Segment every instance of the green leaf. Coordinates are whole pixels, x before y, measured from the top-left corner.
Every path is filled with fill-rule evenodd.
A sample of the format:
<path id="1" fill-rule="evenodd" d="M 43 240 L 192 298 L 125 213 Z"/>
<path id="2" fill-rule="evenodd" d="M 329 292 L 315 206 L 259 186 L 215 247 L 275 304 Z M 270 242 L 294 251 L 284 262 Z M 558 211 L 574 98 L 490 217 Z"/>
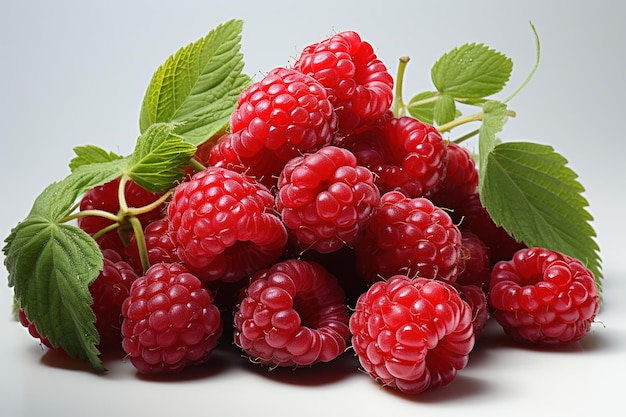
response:
<path id="1" fill-rule="evenodd" d="M 76 167 L 73 172 L 61 181 L 50 184 L 36 199 L 30 212 L 29 216 L 40 215 L 53 222 L 61 221 L 65 217 L 73 210 L 78 199 L 89 189 L 95 186 L 103 184 L 112 180 L 120 176 L 128 159 L 116 159 L 106 162 L 92 163 Z"/>
<path id="2" fill-rule="evenodd" d="M 513 64 L 511 59 L 483 44 L 469 43 L 453 49 L 439 58 L 435 63 L 431 70 L 432 81 L 439 92 L 449 94 L 455 98 L 466 99 L 474 99 L 487 97 L 502 90 L 510 78 Z"/>
<path id="3" fill-rule="evenodd" d="M 584 189 L 577 179 L 577 174 L 567 166 L 567 160 L 550 146 L 526 142 L 507 142 L 496 145 L 486 157 L 481 155 L 485 165 L 480 190 L 481 200 L 496 224 L 502 226 L 518 240 L 523 241 L 528 247 L 535 246 L 558 251 L 582 261 L 594 273 L 599 290 L 601 287 L 601 264 L 598 245 L 595 240 L 596 234 L 590 223 L 594 219 L 586 209 L 588 202 L 583 196 Z"/>
<path id="4" fill-rule="evenodd" d="M 159 123 L 150 126 L 143 135 L 139 137 L 127 168 L 127 173 L 132 180 L 145 189 L 152 192 L 162 192 L 171 187 L 174 182 L 181 179 L 184 174 L 183 166 L 194 154 L 197 147 L 185 142 L 183 138 L 173 133 L 176 128 L 176 124 Z"/>
<path id="5" fill-rule="evenodd" d="M 483 105 L 482 114 L 482 122 L 479 131 L 479 138 L 478 142 L 479 154 L 479 178 L 484 177 L 484 169 L 486 166 L 486 159 L 498 142 L 496 135 L 502 130 L 507 118 L 507 107 L 504 103 L 496 101 L 489 101 Z"/>
<path id="6" fill-rule="evenodd" d="M 114 161 L 122 158 L 121 156 L 93 145 L 86 145 L 84 146 L 80 146 L 73 148 L 76 155 L 70 162 L 69 166 L 72 172 L 73 171 L 82 166 L 94 163 L 98 163 Z"/>
<path id="7" fill-rule="evenodd" d="M 235 108 L 238 95 L 250 82 L 250 78 L 242 73 L 244 63 L 240 48 L 243 21 L 233 19 L 213 29 L 203 38 L 179 50 L 162 64 L 154 74 L 145 94 L 140 114 L 140 130 L 143 134 L 152 124 L 159 123 L 178 122 L 177 133 L 190 143 L 198 145 L 228 126 L 230 115 Z"/>
<path id="8" fill-rule="evenodd" d="M 410 115 L 424 123 L 430 124 L 434 124 L 434 113 L 435 103 L 438 98 L 437 92 L 429 91 L 425 91 L 412 97 L 407 106 L 408 111 Z"/>
<path id="9" fill-rule="evenodd" d="M 435 102 L 434 109 L 434 120 L 436 124 L 441 125 L 452 121 L 456 118 L 457 112 L 456 105 L 454 99 L 451 95 L 443 94 L 438 97 L 440 98 Z"/>
<path id="10" fill-rule="evenodd" d="M 99 342 L 99 336 L 94 324 L 95 316 L 91 308 L 92 300 L 88 287 L 97 277 L 103 266 L 102 255 L 95 241 L 77 226 L 53 223 L 41 215 L 31 215 L 12 230 L 3 249 L 5 256 L 4 263 L 8 271 L 9 286 L 14 287 L 15 299 L 24 310 L 30 321 L 34 321 L 40 334 L 48 338 L 54 347 L 60 347 L 70 356 L 89 361 L 96 371 L 104 371 L 96 346 Z"/>

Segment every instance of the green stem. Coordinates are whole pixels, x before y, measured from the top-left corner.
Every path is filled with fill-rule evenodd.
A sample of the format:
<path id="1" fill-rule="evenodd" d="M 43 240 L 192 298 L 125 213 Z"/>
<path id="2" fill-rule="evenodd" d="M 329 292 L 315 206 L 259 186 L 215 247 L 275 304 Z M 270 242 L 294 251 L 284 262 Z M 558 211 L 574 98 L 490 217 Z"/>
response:
<path id="1" fill-rule="evenodd" d="M 395 91 L 394 100 L 392 108 L 393 110 L 393 114 L 397 117 L 404 116 L 406 109 L 402 96 L 402 91 L 404 75 L 407 65 L 410 59 L 407 55 L 399 58 L 399 63 L 396 78 Z"/>
<path id="2" fill-rule="evenodd" d="M 92 235 L 93 239 L 97 241 L 99 239 L 105 234 L 110 231 L 119 228 L 120 224 L 116 222 L 100 230 Z"/>
<path id="3" fill-rule="evenodd" d="M 82 217 L 91 216 L 97 216 L 105 218 L 114 222 L 119 222 L 121 218 L 117 215 L 103 210 L 92 209 L 88 210 L 85 210 L 74 213 L 67 216 L 59 221 L 63 223 Z"/>
<path id="4" fill-rule="evenodd" d="M 173 190 L 170 190 L 164 194 L 158 199 L 147 205 L 140 207 L 127 207 L 125 214 L 132 215 L 130 216 L 135 216 L 149 212 L 153 210 L 163 204 L 172 194 Z"/>
<path id="5" fill-rule="evenodd" d="M 514 92 L 514 93 L 505 100 L 504 99 L 504 103 L 507 103 L 513 99 L 531 80 L 536 72 L 539 65 L 541 55 L 541 51 L 539 38 L 535 27 L 531 22 L 530 24 L 535 38 L 536 56 L 535 63 L 531 71 L 524 81 Z"/>
<path id="6" fill-rule="evenodd" d="M 480 129 L 476 129 L 458 138 L 453 141 L 454 143 L 459 144 L 479 134 Z"/>
<path id="7" fill-rule="evenodd" d="M 131 216 L 129 219 L 130 224 L 131 224 L 136 241 L 139 255 L 143 271 L 146 272 L 150 265 L 147 248 L 144 235 L 143 230 L 141 223 L 137 217 Z"/>
<path id="8" fill-rule="evenodd" d="M 125 189 L 127 181 L 130 179 L 127 174 L 123 174 L 121 177 L 118 189 L 118 197 L 120 208 L 120 213 L 127 213 L 128 211 L 128 207 L 127 202 L 125 196 Z"/>
<path id="9" fill-rule="evenodd" d="M 441 133 L 447 132 L 458 126 L 468 123 L 477 121 L 481 121 L 483 117 L 483 112 L 477 113 L 461 117 L 444 124 L 437 127 L 437 130 Z"/>
<path id="10" fill-rule="evenodd" d="M 206 169 L 206 166 L 205 166 L 194 157 L 192 157 L 189 162 L 190 162 L 190 166 L 197 172 L 202 171 Z"/>

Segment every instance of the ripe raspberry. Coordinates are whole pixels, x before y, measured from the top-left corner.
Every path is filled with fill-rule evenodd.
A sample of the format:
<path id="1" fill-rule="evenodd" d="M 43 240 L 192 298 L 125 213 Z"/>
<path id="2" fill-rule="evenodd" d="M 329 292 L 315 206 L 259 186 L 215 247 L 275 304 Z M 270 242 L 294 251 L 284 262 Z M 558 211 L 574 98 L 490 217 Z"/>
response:
<path id="1" fill-rule="evenodd" d="M 80 204 L 80 210 L 100 210 L 117 215 L 120 210 L 118 191 L 121 179 L 117 178 L 105 184 L 91 188 L 82 198 Z M 109 231 L 99 239 L 100 248 L 109 248 L 115 250 L 120 254 L 124 254 L 124 247 L 129 243 L 131 232 L 130 224 L 123 221 L 118 229 Z M 125 186 L 125 196 L 128 207 L 143 207 L 155 201 L 162 196 L 158 193 L 152 193 L 142 188 L 130 179 Z M 104 228 L 113 224 L 111 220 L 98 216 L 85 216 L 78 218 L 78 226 L 92 236 Z M 137 216 L 140 221 L 144 225 L 163 216 L 164 204 L 150 211 Z"/>
<path id="2" fill-rule="evenodd" d="M 39 339 L 41 344 L 45 346 L 50 349 L 54 349 L 54 348 L 48 338 L 42 337 L 37 328 L 35 323 L 30 321 L 27 317 L 25 312 L 23 308 L 19 308 L 18 313 L 18 319 L 21 325 L 26 328 L 31 336 L 36 339 Z"/>
<path id="3" fill-rule="evenodd" d="M 291 259 L 274 264 L 271 268 L 257 272 L 252 278 L 246 290 L 246 294 L 235 313 L 234 321 L 235 331 L 234 340 L 237 346 L 246 352 L 253 362 L 271 366 L 308 366 L 318 362 L 329 362 L 344 352 L 350 336 L 348 325 L 348 313 L 345 303 L 344 294 L 335 277 L 318 263 Z"/>
<path id="4" fill-rule="evenodd" d="M 122 345 L 133 365 L 139 372 L 145 374 L 178 373 L 187 366 L 205 363 L 209 358 L 218 341 L 223 329 L 219 310 L 215 307 L 211 293 L 203 287 L 201 281 L 180 264 L 172 264 L 158 263 L 149 268 L 145 276 L 138 278 L 132 286 L 130 296 L 123 302 L 122 311 L 124 319 L 122 326 L 123 341 Z"/>
<path id="5" fill-rule="evenodd" d="M 100 338 L 99 347 L 114 345 L 120 343 L 122 339 L 121 328 L 122 317 L 121 312 L 122 304 L 128 295 L 133 282 L 137 279 L 137 275 L 132 267 L 124 261 L 116 251 L 111 249 L 103 249 L 103 267 L 98 276 L 89 286 L 89 292 L 93 299 L 91 308 L 96 317 L 95 326 Z M 52 345 L 48 338 L 41 336 L 34 322 L 29 321 L 23 308 L 19 308 L 18 317 L 21 324 L 28 329 L 29 333 L 47 347 L 53 349 Z"/>
<path id="6" fill-rule="evenodd" d="M 462 244 L 460 230 L 453 224 L 449 215 L 426 198 L 409 198 L 397 191 L 391 191 L 382 196 L 379 208 L 372 218 L 363 238 L 355 248 L 358 270 L 369 283 L 399 274 L 415 277 L 438 279 L 454 283 L 458 275 Z"/>
<path id="7" fill-rule="evenodd" d="M 495 317 L 507 334 L 517 341 L 544 344 L 560 344 L 578 341 L 588 332 L 598 310 L 599 305 L 597 291 L 593 275 L 580 261 L 558 252 L 540 248 L 526 248 L 518 251 L 511 260 L 498 262 L 493 268 L 489 298 L 490 304 L 495 310 Z"/>
<path id="8" fill-rule="evenodd" d="M 471 309 L 452 286 L 442 281 L 420 278 L 411 279 L 398 274 L 385 281 L 380 281 L 372 285 L 369 290 L 360 297 L 349 323 L 352 334 L 352 345 L 365 371 L 378 382 L 409 394 L 415 394 L 449 384 L 456 376 L 457 371 L 465 367 L 474 344 L 474 338 Z"/>
<path id="9" fill-rule="evenodd" d="M 401 191 L 410 198 L 427 196 L 439 186 L 445 175 L 447 163 L 447 149 L 442 137 L 434 127 L 423 123 L 411 117 L 405 116 L 400 118 L 392 117 L 384 117 L 376 124 L 358 133 L 336 138 L 334 144 L 350 150 L 355 154 L 358 164 L 369 168 L 375 175 L 375 182 L 382 194 L 389 191 Z"/>
<path id="10" fill-rule="evenodd" d="M 460 273 L 456 281 L 459 285 L 474 285 L 478 287 L 486 293 L 488 292 L 491 273 L 491 264 L 489 255 L 490 251 L 478 236 L 468 230 L 461 228 L 462 246 L 463 247 L 460 265 Z"/>
<path id="11" fill-rule="evenodd" d="M 239 96 L 236 110 L 231 114 L 230 125 L 232 133 L 219 140 L 209 156 L 209 164 L 244 172 L 270 188 L 274 185 L 283 166 L 292 158 L 306 152 L 311 152 L 331 143 L 336 129 L 336 115 L 323 86 L 314 79 L 295 70 L 286 68 L 275 68 L 260 80 L 241 92 Z"/>
<path id="12" fill-rule="evenodd" d="M 116 251 L 106 248 L 103 252 L 104 266 L 96 280 L 88 287 L 93 300 L 92 309 L 96 317 L 95 325 L 100 337 L 99 346 L 113 345 L 120 343 L 122 339 L 121 328 L 122 317 L 121 308 L 124 301 L 129 296 L 132 283 L 139 277 L 135 271 Z"/>
<path id="13" fill-rule="evenodd" d="M 161 262 L 168 263 L 173 263 L 181 261 L 177 253 L 177 247 L 170 228 L 169 218 L 165 217 L 151 222 L 144 229 L 144 236 L 148 259 L 150 265 Z M 128 258 L 128 262 L 140 276 L 144 273 L 139 254 L 136 237 L 133 236 L 129 245 L 125 249 L 125 253 Z"/>
<path id="14" fill-rule="evenodd" d="M 433 202 L 438 206 L 453 209 L 456 207 L 470 195 L 477 191 L 478 183 L 478 171 L 474 160 L 468 149 L 450 141 L 447 146 L 447 168 L 445 177 L 436 190 L 430 197 Z"/>
<path id="15" fill-rule="evenodd" d="M 343 133 L 352 132 L 361 125 L 377 119 L 386 113 L 390 108 L 393 97 L 393 78 L 382 61 L 377 57 L 371 44 L 361 39 L 360 35 L 353 31 L 343 31 L 321 41 L 305 47 L 294 65 L 294 69 L 311 76 L 320 82 L 328 90 L 330 99 L 339 117 L 339 131 Z"/>
<path id="16" fill-rule="evenodd" d="M 479 237 L 482 242 L 489 248 L 489 253 L 490 261 L 492 266 L 499 261 L 504 260 L 510 260 L 517 250 L 527 247 L 523 242 L 518 242 L 503 228 L 496 225 L 485 208 L 482 205 L 478 192 L 470 195 L 457 205 L 451 213 L 451 216 L 456 224 L 462 229 L 470 231 Z"/>
<path id="17" fill-rule="evenodd" d="M 472 312 L 472 321 L 475 339 L 478 339 L 482 332 L 490 316 L 488 301 L 486 293 L 479 287 L 475 285 L 462 285 L 457 282 L 452 284 L 458 291 L 461 298 L 464 301 L 469 305 Z"/>
<path id="18" fill-rule="evenodd" d="M 367 168 L 357 165 L 355 157 L 350 151 L 332 146 L 327 146 L 313 153 L 292 159 L 282 171 L 277 184 L 276 206 L 295 245 L 303 250 L 313 249 L 321 253 L 333 252 L 345 246 L 352 247 L 361 237 L 365 228 L 380 202 L 380 193 L 374 184 L 373 175 Z"/>
<path id="19" fill-rule="evenodd" d="M 188 268 L 202 280 L 221 280 L 229 282 L 237 281 L 277 261 L 282 254 L 287 240 L 287 232 L 283 223 L 274 211 L 274 198 L 267 188 L 243 174 L 217 167 L 210 167 L 197 173 L 188 181 L 181 183 L 174 191 L 168 209 L 171 232 L 177 247 L 178 256 Z"/>

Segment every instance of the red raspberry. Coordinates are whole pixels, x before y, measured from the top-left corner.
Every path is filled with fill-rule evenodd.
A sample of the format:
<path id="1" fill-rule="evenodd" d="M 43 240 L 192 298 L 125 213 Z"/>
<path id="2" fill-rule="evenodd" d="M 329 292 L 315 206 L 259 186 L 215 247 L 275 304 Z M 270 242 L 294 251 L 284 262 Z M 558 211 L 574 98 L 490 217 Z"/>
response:
<path id="1" fill-rule="evenodd" d="M 474 160 L 468 149 L 450 141 L 447 146 L 447 154 L 448 156 L 446 174 L 444 178 L 430 198 L 437 206 L 453 209 L 463 201 L 470 195 L 476 192 L 478 187 L 478 171 Z"/>
<path id="2" fill-rule="evenodd" d="M 118 194 L 120 179 L 118 178 L 104 184 L 91 188 L 82 198 L 80 204 L 80 210 L 100 210 L 117 215 L 120 210 Z M 118 229 L 107 232 L 99 241 L 100 247 L 114 249 L 120 254 L 124 254 L 124 248 L 129 242 L 132 234 L 130 224 L 123 222 Z M 142 188 L 130 179 L 125 186 L 125 196 L 128 207 L 142 207 L 150 204 L 160 198 L 162 194 L 150 192 Z M 100 216 L 93 216 L 78 217 L 78 226 L 92 236 L 106 227 L 112 225 L 113 221 Z M 140 221 L 144 225 L 163 216 L 164 204 L 150 211 L 137 216 Z"/>
<path id="3" fill-rule="evenodd" d="M 389 191 L 400 191 L 409 197 L 418 197 L 427 196 L 437 188 L 445 175 L 447 160 L 447 149 L 442 137 L 434 127 L 423 123 L 411 117 L 385 117 L 368 129 L 355 134 L 337 138 L 333 144 L 351 150 L 356 156 L 358 164 L 369 168 L 375 175 L 375 182 L 382 194 Z"/>
<path id="4" fill-rule="evenodd" d="M 526 248 L 518 251 L 511 260 L 498 262 L 493 268 L 489 298 L 490 304 L 495 310 L 495 317 L 507 334 L 517 341 L 544 344 L 560 344 L 578 341 L 588 332 L 598 310 L 599 302 L 593 274 L 578 260 L 558 252 L 540 248 Z"/>
<path id="5" fill-rule="evenodd" d="M 50 349 L 54 349 L 54 348 L 48 338 L 42 337 L 37 328 L 35 323 L 31 321 L 27 318 L 26 314 L 23 308 L 19 308 L 18 313 L 18 319 L 21 325 L 26 328 L 31 336 L 36 339 L 39 339 L 41 344 L 45 346 Z"/>
<path id="6" fill-rule="evenodd" d="M 124 301 L 129 296 L 132 283 L 139 277 L 135 271 L 116 251 L 106 248 L 103 252 L 104 266 L 96 280 L 88 287 L 93 300 L 92 309 L 96 317 L 95 325 L 100 337 L 99 346 L 113 345 L 120 343 L 122 339 L 121 328 L 122 317 L 121 308 Z"/>
<path id="7" fill-rule="evenodd" d="M 526 247 L 523 242 L 518 242 L 503 228 L 496 225 L 484 206 L 482 206 L 478 192 L 470 195 L 457 205 L 451 213 L 451 216 L 455 222 L 462 229 L 470 231 L 479 237 L 482 242 L 489 248 L 489 253 L 490 261 L 492 266 L 499 261 L 504 260 L 510 260 L 516 251 Z"/>
<path id="8" fill-rule="evenodd" d="M 336 115 L 323 86 L 314 79 L 297 71 L 286 68 L 275 68 L 260 80 L 241 92 L 239 96 L 236 110 L 231 114 L 230 125 L 232 133 L 222 138 L 212 150 L 209 159 L 211 165 L 224 167 L 246 173 L 269 187 L 274 185 L 283 166 L 292 158 L 306 152 L 311 152 L 331 143 L 336 129 Z"/>
<path id="9" fill-rule="evenodd" d="M 449 215 L 426 198 L 409 198 L 397 191 L 391 191 L 382 196 L 381 205 L 370 221 L 362 240 L 355 248 L 358 270 L 369 283 L 399 274 L 415 277 L 438 279 L 454 283 L 458 275 L 462 244 L 460 231 L 453 223 Z"/>
<path id="10" fill-rule="evenodd" d="M 177 247 L 170 228 L 169 218 L 165 217 L 154 221 L 147 225 L 144 230 L 144 236 L 148 259 L 150 265 L 161 262 L 168 263 L 173 263 L 181 261 L 177 253 Z M 130 245 L 125 248 L 125 253 L 128 257 L 128 261 L 141 276 L 144 273 L 139 254 L 136 237 L 133 235 Z"/>
<path id="11" fill-rule="evenodd" d="M 420 278 L 411 279 L 398 274 L 385 281 L 380 281 L 372 285 L 369 290 L 360 297 L 349 323 L 352 334 L 352 345 L 365 371 L 378 382 L 409 394 L 415 394 L 449 384 L 456 376 L 457 371 L 465 367 L 474 344 L 474 338 L 471 309 L 452 286 L 442 281 Z"/>
<path id="12" fill-rule="evenodd" d="M 259 271 L 253 276 L 234 318 L 235 333 L 234 338 L 236 344 L 247 353 L 253 362 L 271 366 L 308 366 L 318 362 L 329 362 L 344 352 L 350 336 L 348 325 L 349 318 L 343 291 L 335 277 L 319 264 L 312 262 L 290 259 L 277 263 L 268 269 Z"/>
<path id="13" fill-rule="evenodd" d="M 489 253 L 489 248 L 484 244 L 480 238 L 470 231 L 461 228 L 462 242 L 463 247 L 460 265 L 460 273 L 456 281 L 459 285 L 474 285 L 478 287 L 486 293 L 489 289 L 489 285 L 491 274 L 491 265 Z"/>
<path id="14" fill-rule="evenodd" d="M 122 326 L 123 341 L 122 345 L 133 365 L 139 372 L 144 374 L 177 373 L 188 366 L 205 363 L 210 357 L 222 332 L 223 326 L 219 310 L 213 303 L 213 298 L 210 292 L 202 286 L 202 282 L 187 270 L 183 265 L 159 263 L 149 268 L 145 276 L 138 278 L 132 286 L 130 296 L 123 302 L 122 311 L 124 319 Z"/>
<path id="15" fill-rule="evenodd" d="M 457 290 L 462 300 L 466 302 L 470 306 L 472 313 L 472 321 L 475 339 L 478 339 L 482 332 L 490 316 L 488 301 L 486 293 L 479 287 L 475 285 L 462 285 L 457 282 L 452 284 Z"/>
<path id="16" fill-rule="evenodd" d="M 373 175 L 367 168 L 357 165 L 355 157 L 350 151 L 332 146 L 327 146 L 313 153 L 292 159 L 285 167 L 278 180 L 278 190 L 276 196 L 276 206 L 296 246 L 303 250 L 313 249 L 321 253 L 333 252 L 345 246 L 352 247 L 362 236 L 364 229 L 380 202 L 380 193 L 374 184 Z"/>
<path id="17" fill-rule="evenodd" d="M 283 223 L 274 211 L 274 198 L 267 188 L 243 174 L 217 167 L 210 167 L 197 173 L 189 180 L 178 185 L 173 194 L 168 209 L 172 236 L 176 242 L 178 255 L 185 265 L 202 280 L 220 280 L 234 282 L 250 275 L 259 269 L 267 267 L 279 259 L 283 252 L 287 241 L 287 232 Z"/>
<path id="18" fill-rule="evenodd" d="M 393 78 L 382 61 L 377 57 L 371 44 L 361 39 L 360 35 L 353 31 L 343 31 L 321 41 L 305 47 L 294 65 L 295 69 L 313 77 L 328 89 L 330 98 L 339 117 L 339 131 L 345 133 L 351 132 L 361 125 L 377 119 L 386 113 L 390 108 L 393 98 Z"/>
<path id="19" fill-rule="evenodd" d="M 91 308 L 96 317 L 95 327 L 99 334 L 100 340 L 98 347 L 118 344 L 122 341 L 121 326 L 122 319 L 121 310 L 122 304 L 129 294 L 132 283 L 137 279 L 137 275 L 132 267 L 124 261 L 116 251 L 111 249 L 103 249 L 103 268 L 98 276 L 89 286 L 89 292 L 93 299 Z M 49 348 L 54 349 L 48 338 L 41 336 L 35 324 L 28 319 L 24 311 L 21 307 L 18 312 L 18 317 L 21 324 L 28 329 L 31 335 Z"/>

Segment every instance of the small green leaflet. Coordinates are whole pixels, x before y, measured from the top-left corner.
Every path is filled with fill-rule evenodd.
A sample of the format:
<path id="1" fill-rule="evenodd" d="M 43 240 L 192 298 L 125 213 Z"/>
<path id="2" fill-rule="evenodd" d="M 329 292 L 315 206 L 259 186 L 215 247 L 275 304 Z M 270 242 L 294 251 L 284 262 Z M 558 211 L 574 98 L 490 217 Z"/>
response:
<path id="1" fill-rule="evenodd" d="M 87 287 L 96 279 L 103 266 L 102 256 L 95 241 L 78 227 L 64 224 L 57 224 L 40 215 L 31 215 L 14 229 L 6 240 L 7 244 L 3 249 L 6 257 L 4 262 L 9 274 L 9 286 L 13 286 L 16 300 L 25 311 L 29 320 L 36 322 L 40 334 L 48 338 L 53 346 L 62 348 L 68 355 L 89 361 L 96 371 L 104 371 L 96 346 L 99 341 L 99 336 L 94 324 L 95 316 L 91 309 L 92 299 Z"/>
<path id="2" fill-rule="evenodd" d="M 238 95 L 250 82 L 249 76 L 242 74 L 244 64 L 243 56 L 240 52 L 240 44 L 243 21 L 233 19 L 213 29 L 203 38 L 179 50 L 162 64 L 154 74 L 145 94 L 140 114 L 140 132 L 144 133 L 152 124 L 159 123 L 178 122 L 176 133 L 192 144 L 198 145 L 217 133 L 227 128 L 230 116 L 235 107 Z"/>
<path id="3" fill-rule="evenodd" d="M 126 169 L 130 178 L 142 187 L 152 192 L 162 192 L 172 187 L 174 182 L 181 179 L 184 175 L 183 166 L 195 153 L 196 147 L 184 141 L 182 137 L 173 133 L 176 128 L 176 124 L 158 123 L 151 126 L 139 137 Z"/>
<path id="4" fill-rule="evenodd" d="M 497 93 L 502 90 L 510 78 L 513 64 L 511 59 L 483 44 L 469 43 L 456 48 L 445 54 L 436 61 L 431 70 L 432 80 L 438 92 L 448 94 L 456 99 L 480 99 Z"/>
<path id="5" fill-rule="evenodd" d="M 479 162 L 480 178 L 484 178 L 484 169 L 487 165 L 486 159 L 497 144 L 498 143 L 496 135 L 502 130 L 507 118 L 507 105 L 498 101 L 487 101 L 482 108 L 482 122 L 479 131 L 479 139 L 478 143 L 479 153 Z"/>
<path id="6" fill-rule="evenodd" d="M 601 271 L 599 249 L 595 239 L 596 234 L 589 222 L 593 220 L 586 208 L 589 202 L 581 195 L 584 189 L 577 179 L 576 173 L 566 166 L 568 161 L 550 146 L 526 142 L 507 142 L 496 145 L 486 157 L 481 154 L 482 176 L 480 188 L 481 200 L 496 223 L 502 226 L 517 239 L 524 242 L 528 246 L 538 246 L 558 251 L 580 260 L 594 273 L 599 291 L 601 288 Z"/>
<path id="7" fill-rule="evenodd" d="M 83 146 L 79 146 L 74 148 L 75 157 L 70 161 L 69 166 L 72 172 L 81 166 L 95 163 L 115 161 L 122 158 L 121 156 L 93 145 L 87 145 Z"/>

